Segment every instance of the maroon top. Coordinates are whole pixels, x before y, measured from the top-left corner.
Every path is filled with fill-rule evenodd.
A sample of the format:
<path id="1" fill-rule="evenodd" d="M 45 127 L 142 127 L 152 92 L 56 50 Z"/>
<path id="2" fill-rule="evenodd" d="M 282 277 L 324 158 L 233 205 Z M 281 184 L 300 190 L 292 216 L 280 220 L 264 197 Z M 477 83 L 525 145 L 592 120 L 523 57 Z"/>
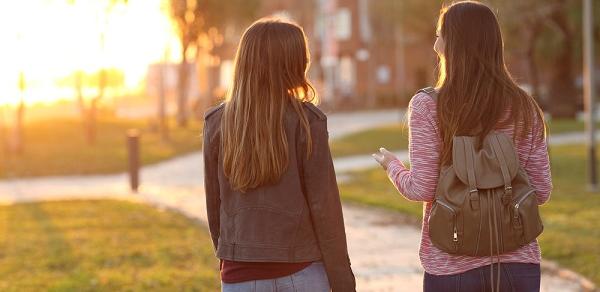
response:
<path id="1" fill-rule="evenodd" d="M 225 283 L 236 283 L 248 281 L 268 279 L 272 279 L 291 275 L 302 270 L 312 264 L 312 262 L 294 263 L 259 262 L 238 262 L 225 260 L 221 260 L 221 280 Z"/>

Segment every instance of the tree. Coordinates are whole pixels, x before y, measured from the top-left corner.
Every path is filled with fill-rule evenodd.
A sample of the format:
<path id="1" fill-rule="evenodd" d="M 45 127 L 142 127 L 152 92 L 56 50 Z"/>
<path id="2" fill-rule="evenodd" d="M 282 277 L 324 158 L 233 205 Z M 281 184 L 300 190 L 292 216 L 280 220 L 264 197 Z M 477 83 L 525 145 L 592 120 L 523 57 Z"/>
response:
<path id="1" fill-rule="evenodd" d="M 212 0 L 170 0 L 171 6 L 171 16 L 176 25 L 179 35 L 181 46 L 181 54 L 182 58 L 179 66 L 178 83 L 177 114 L 177 122 L 180 127 L 186 127 L 188 118 L 188 93 L 190 61 L 196 58 L 203 51 L 208 51 L 209 54 L 215 47 L 221 44 L 223 39 L 222 35 L 226 29 L 239 27 L 255 18 L 260 2 L 259 0 L 230 0 L 226 1 Z M 194 49 L 196 54 L 190 54 Z"/>
<path id="2" fill-rule="evenodd" d="M 545 109 L 549 111 L 554 117 L 574 117 L 578 109 L 579 95 L 575 86 L 576 73 L 580 64 L 574 60 L 580 55 L 581 39 L 578 35 L 581 21 L 577 11 L 580 7 L 580 1 L 566 0 L 523 0 L 516 3 L 507 4 L 505 0 L 490 1 L 498 8 L 505 35 L 510 42 L 519 45 L 527 64 L 528 70 L 528 78 L 532 88 L 532 95 L 541 100 L 542 94 L 540 89 L 542 82 L 541 70 L 547 71 L 547 93 Z"/>
<path id="3" fill-rule="evenodd" d="M 125 77 L 124 72 L 116 68 L 104 68 L 95 72 L 88 73 L 82 70 L 76 70 L 71 74 L 57 81 L 57 85 L 62 86 L 66 86 L 73 85 L 77 101 L 78 107 L 82 115 L 85 116 L 87 110 L 86 99 L 84 91 L 85 88 L 98 88 L 102 86 L 104 91 L 111 89 L 115 89 L 122 88 L 125 83 Z"/>
<path id="4" fill-rule="evenodd" d="M 550 90 L 550 100 L 553 102 L 549 109 L 554 117 L 558 118 L 563 117 L 574 118 L 577 111 L 576 99 L 580 95 L 576 92 L 575 85 L 575 75 L 574 60 L 575 52 L 573 23 L 569 21 L 567 6 L 567 0 L 558 0 L 556 9 L 549 15 L 549 19 L 552 24 L 555 31 L 559 33 L 560 39 L 560 47 L 557 52 L 554 62 L 554 69 L 551 75 Z"/>
<path id="5" fill-rule="evenodd" d="M 26 105 L 25 103 L 26 79 L 24 71 L 20 71 L 17 83 L 18 91 L 18 102 L 15 106 L 14 113 L 14 119 L 12 127 L 10 126 L 10 122 L 7 122 L 5 116 L 5 110 L 10 112 L 11 105 L 7 105 L 0 109 L 0 154 L 10 153 L 11 154 L 19 155 L 23 154 L 25 148 L 24 139 L 24 129 L 25 109 Z M 13 119 L 13 115 L 8 114 L 8 119 Z"/>
<path id="6" fill-rule="evenodd" d="M 22 70 L 19 74 L 19 102 L 16 109 L 14 132 L 13 141 L 12 139 L 11 148 L 12 152 L 19 155 L 23 153 L 24 149 L 24 127 L 25 105 L 25 96 L 26 84 L 25 75 Z"/>
<path id="7" fill-rule="evenodd" d="M 498 8 L 499 19 L 504 32 L 505 44 L 508 44 L 507 50 L 518 56 L 525 58 L 526 62 L 528 79 L 531 86 L 531 95 L 541 103 L 540 78 L 540 65 L 538 61 L 540 50 L 544 48 L 539 45 L 548 21 L 549 15 L 557 9 L 557 6 L 551 3 L 543 6 L 540 0 L 523 0 L 516 3 L 506 3 L 506 1 L 497 0 L 491 1 L 494 7 Z"/>
<path id="8" fill-rule="evenodd" d="M 8 142 L 7 124 L 5 116 L 5 109 L 4 107 L 0 107 L 0 155 L 1 153 L 0 159 L 7 155 L 7 153 L 9 149 L 8 144 L 9 140 Z"/>
<path id="9" fill-rule="evenodd" d="M 581 16 L 581 1 L 575 0 L 521 0 L 517 1 L 487 0 L 499 16 L 508 53 L 524 60 L 527 74 L 526 78 L 532 89 L 532 95 L 542 103 L 547 102 L 545 108 L 555 117 L 574 117 L 581 102 L 580 95 L 575 83 L 581 64 L 581 38 L 580 34 Z M 374 12 L 382 21 L 401 28 L 405 38 L 418 40 L 433 34 L 438 11 L 444 1 L 432 0 L 427 1 L 417 0 L 373 0 Z M 600 18 L 595 18 L 595 38 L 600 42 Z M 595 5 L 594 9 L 600 14 L 600 5 Z"/>
<path id="10" fill-rule="evenodd" d="M 99 71 L 97 77 L 97 93 L 94 97 L 90 99 L 87 105 L 86 104 L 82 89 L 82 72 L 77 72 L 74 79 L 74 84 L 77 94 L 78 102 L 84 123 L 86 141 L 90 145 L 94 145 L 96 141 L 97 129 L 96 130 L 98 105 L 101 99 L 103 99 L 106 93 L 106 89 L 108 82 L 108 71 L 103 65 Z M 102 0 L 101 5 L 103 6 L 99 12 L 102 16 L 98 18 L 102 21 L 101 25 L 103 28 L 99 34 L 99 40 L 101 51 L 104 55 L 106 36 L 106 29 L 108 25 L 109 19 L 115 7 L 120 4 L 127 4 L 129 0 Z M 78 0 L 67 0 L 68 3 L 75 4 Z"/>
<path id="11" fill-rule="evenodd" d="M 89 100 L 85 97 L 85 88 L 101 88 L 102 95 L 108 90 L 122 88 L 125 83 L 125 76 L 123 72 L 116 68 L 103 68 L 95 72 L 88 73 L 82 70 L 76 70 L 71 74 L 57 81 L 57 85 L 61 86 L 68 86 L 72 85 L 76 94 L 77 105 L 83 119 L 83 127 L 86 140 L 88 144 L 93 145 L 95 141 L 95 129 L 97 104 L 102 96 L 96 95 Z"/>
<path id="12" fill-rule="evenodd" d="M 430 58 L 421 61 L 419 67 L 411 72 L 407 72 L 408 55 L 405 51 L 416 46 L 420 48 L 432 46 L 435 38 L 436 24 L 439 12 L 443 4 L 439 1 L 405 0 L 401 1 L 393 0 L 375 0 L 369 2 L 373 29 L 376 33 L 373 40 L 376 45 L 384 44 L 394 49 L 395 71 L 394 77 L 395 94 L 399 97 L 399 104 L 405 106 L 408 102 L 409 95 L 406 93 L 412 93 L 417 88 L 410 88 L 405 81 L 407 74 L 415 74 L 417 81 L 426 82 L 433 75 L 432 70 L 435 57 L 433 50 L 430 51 Z"/>

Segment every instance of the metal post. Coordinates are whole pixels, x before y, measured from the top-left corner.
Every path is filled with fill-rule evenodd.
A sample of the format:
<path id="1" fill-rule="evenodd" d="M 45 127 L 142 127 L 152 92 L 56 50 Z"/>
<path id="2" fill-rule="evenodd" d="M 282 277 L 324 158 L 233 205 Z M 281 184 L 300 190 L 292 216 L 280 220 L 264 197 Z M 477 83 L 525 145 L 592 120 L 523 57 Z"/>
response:
<path id="1" fill-rule="evenodd" d="M 595 102 L 595 81 L 594 74 L 595 68 L 594 64 L 593 31 L 593 13 L 592 0 L 583 0 L 583 44 L 584 66 L 584 101 L 587 113 L 586 118 L 586 129 L 588 137 L 588 168 L 589 178 L 588 187 L 590 191 L 596 191 L 598 187 L 597 182 L 597 175 L 595 137 L 595 117 L 596 113 Z"/>
<path id="2" fill-rule="evenodd" d="M 139 131 L 135 129 L 131 129 L 127 131 L 127 144 L 129 167 L 129 177 L 130 187 L 133 192 L 137 192 L 139 184 L 139 135 Z"/>

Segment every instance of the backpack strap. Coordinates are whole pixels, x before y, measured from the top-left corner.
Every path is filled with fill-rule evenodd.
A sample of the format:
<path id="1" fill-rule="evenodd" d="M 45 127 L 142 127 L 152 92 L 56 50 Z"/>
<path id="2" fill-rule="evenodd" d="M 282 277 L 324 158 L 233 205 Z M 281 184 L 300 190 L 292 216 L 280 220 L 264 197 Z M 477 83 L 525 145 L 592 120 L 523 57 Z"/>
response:
<path id="1" fill-rule="evenodd" d="M 495 155 L 498 160 L 500 167 L 504 183 L 504 187 L 505 191 L 504 196 L 502 197 L 502 201 L 505 205 L 512 201 L 512 186 L 511 182 L 512 178 L 510 175 L 507 165 L 507 162 L 502 151 L 500 143 L 497 136 L 493 136 L 490 142 Z"/>
<path id="2" fill-rule="evenodd" d="M 467 169 L 467 180 L 470 188 L 469 193 L 474 193 L 477 197 L 478 191 L 476 179 L 475 172 L 475 167 L 474 163 L 475 159 L 475 150 L 472 143 L 468 141 L 466 137 L 462 137 L 464 148 L 465 146 Z"/>
<path id="3" fill-rule="evenodd" d="M 431 97 L 437 102 L 437 92 L 434 87 L 429 86 L 418 90 L 417 93 L 424 93 L 430 96 Z"/>

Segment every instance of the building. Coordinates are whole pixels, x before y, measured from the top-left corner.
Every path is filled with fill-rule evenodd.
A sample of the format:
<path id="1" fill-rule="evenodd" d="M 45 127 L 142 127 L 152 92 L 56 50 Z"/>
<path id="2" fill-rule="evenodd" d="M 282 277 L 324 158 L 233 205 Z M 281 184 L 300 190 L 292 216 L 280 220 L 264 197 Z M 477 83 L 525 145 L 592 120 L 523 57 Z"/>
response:
<path id="1" fill-rule="evenodd" d="M 259 12 L 260 16 L 277 16 L 290 19 L 302 26 L 309 40 L 312 60 L 309 76 L 317 89 L 323 105 L 335 109 L 406 105 L 410 97 L 419 88 L 431 85 L 434 79 L 433 69 L 435 64 L 435 55 L 432 49 L 433 40 L 423 40 L 402 32 L 399 27 L 386 24 L 373 13 L 378 1 L 360 0 L 309 0 L 305 1 L 283 0 L 263 0 Z M 198 69 L 205 72 L 208 89 L 204 94 L 211 103 L 223 96 L 227 90 L 233 69 L 233 61 L 237 44 L 242 32 L 239 28 L 232 28 L 223 32 L 223 41 L 213 50 L 206 67 Z"/>

